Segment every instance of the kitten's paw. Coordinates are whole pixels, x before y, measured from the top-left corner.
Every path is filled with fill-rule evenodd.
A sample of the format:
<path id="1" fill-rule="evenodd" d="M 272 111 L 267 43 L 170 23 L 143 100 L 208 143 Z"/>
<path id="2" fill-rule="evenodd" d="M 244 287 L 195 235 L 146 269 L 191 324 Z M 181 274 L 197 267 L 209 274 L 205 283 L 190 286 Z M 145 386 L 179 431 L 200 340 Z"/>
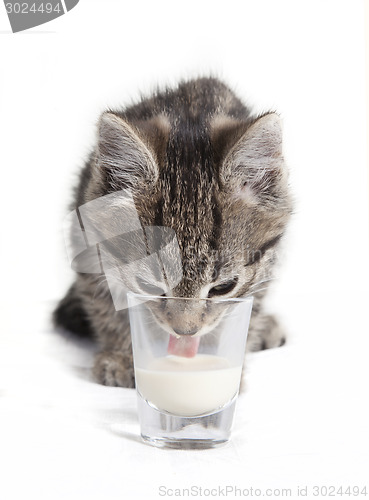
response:
<path id="1" fill-rule="evenodd" d="M 257 315 L 251 319 L 247 344 L 247 351 L 256 351 L 283 346 L 286 342 L 286 335 L 284 330 L 280 325 L 277 319 L 272 315 Z"/>
<path id="2" fill-rule="evenodd" d="M 93 374 L 99 383 L 109 386 L 116 386 L 130 388 L 135 387 L 134 371 L 133 366 L 132 357 L 123 353 L 114 351 L 107 351 L 99 353 L 96 357 L 93 370 Z"/>

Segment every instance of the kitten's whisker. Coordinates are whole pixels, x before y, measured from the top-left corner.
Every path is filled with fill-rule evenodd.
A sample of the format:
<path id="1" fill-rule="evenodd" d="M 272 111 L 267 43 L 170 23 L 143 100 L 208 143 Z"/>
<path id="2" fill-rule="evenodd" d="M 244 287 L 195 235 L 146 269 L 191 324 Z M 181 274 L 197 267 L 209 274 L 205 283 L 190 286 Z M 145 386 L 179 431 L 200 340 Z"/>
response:
<path id="1" fill-rule="evenodd" d="M 251 284 L 250 290 L 251 290 L 256 287 L 262 284 L 267 283 L 268 283 L 275 280 L 277 278 L 269 278 L 267 279 L 261 280 L 258 282 L 252 285 Z"/>
<path id="2" fill-rule="evenodd" d="M 265 287 L 263 288 L 251 291 L 246 295 L 244 296 L 247 297 L 252 296 L 262 291 L 267 290 L 268 290 L 268 287 Z"/>

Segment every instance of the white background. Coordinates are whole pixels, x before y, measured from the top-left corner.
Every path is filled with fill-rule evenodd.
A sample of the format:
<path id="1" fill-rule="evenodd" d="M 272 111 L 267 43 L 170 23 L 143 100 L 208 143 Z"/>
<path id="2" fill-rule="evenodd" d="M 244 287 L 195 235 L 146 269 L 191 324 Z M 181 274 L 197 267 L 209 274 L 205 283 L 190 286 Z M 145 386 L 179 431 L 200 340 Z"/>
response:
<path id="1" fill-rule="evenodd" d="M 82 0 L 70 13 L 48 24 L 23 33 L 11 34 L 5 11 L 0 5 L 0 125 L 1 309 L 2 313 L 0 345 L 4 353 L 0 399 L 8 427 L 5 433 L 5 461 L 12 470 L 4 499 L 21 497 L 21 477 L 30 466 L 48 471 L 43 479 L 23 485 L 36 498 L 59 498 L 50 488 L 66 480 L 69 489 L 59 490 L 60 498 L 80 498 L 87 493 L 101 499 L 105 491 L 113 498 L 141 490 L 156 498 L 156 485 L 178 478 L 176 465 L 182 462 L 178 455 L 164 455 L 121 437 L 98 434 L 94 426 L 79 428 L 81 413 L 70 414 L 70 408 L 87 393 L 91 395 L 83 409 L 94 412 L 96 399 L 118 409 L 113 426 L 126 419 L 116 392 L 63 372 L 63 363 L 88 368 L 92 358 L 82 347 L 53 339 L 45 326 L 48 311 L 73 279 L 65 255 L 61 226 L 79 170 L 94 141 L 96 119 L 106 107 L 124 106 L 159 84 L 173 84 L 180 78 L 211 74 L 224 78 L 256 112 L 276 108 L 284 120 L 285 154 L 289 165 L 296 209 L 284 250 L 284 263 L 270 298 L 270 307 L 279 313 L 291 334 L 287 347 L 250 357 L 249 395 L 244 396 L 245 425 L 238 428 L 239 441 L 222 453 L 187 456 L 181 481 L 188 486 L 191 477 L 214 479 L 209 468 L 248 486 L 253 479 L 266 487 L 281 482 L 286 488 L 297 475 L 301 483 L 352 484 L 353 477 L 363 485 L 368 464 L 367 351 L 369 346 L 366 313 L 369 295 L 368 180 L 366 158 L 364 1 L 292 1 L 165 2 L 131 2 Z M 134 482 L 132 472 L 126 473 L 132 452 L 143 474 L 156 471 L 144 485 Z M 61 410 L 47 417 L 36 403 L 33 414 L 25 412 L 32 400 L 32 389 L 36 391 L 36 399 Z M 64 405 L 56 404 L 52 380 L 65 394 Z M 51 448 L 53 431 L 63 429 L 58 451 Z M 67 467 L 78 453 L 79 473 Z M 97 488 L 98 472 L 109 486 Z M 66 396 L 73 386 L 79 388 L 71 400 Z M 28 422 L 33 422 L 34 428 L 18 432 Z M 130 403 L 132 393 L 118 389 Z M 68 413 L 69 425 L 63 424 L 63 411 Z M 56 462 L 49 462 L 49 453 L 59 456 Z M 299 441 L 296 450 L 287 445 Z M 26 377 L 33 382 L 23 387 Z"/>

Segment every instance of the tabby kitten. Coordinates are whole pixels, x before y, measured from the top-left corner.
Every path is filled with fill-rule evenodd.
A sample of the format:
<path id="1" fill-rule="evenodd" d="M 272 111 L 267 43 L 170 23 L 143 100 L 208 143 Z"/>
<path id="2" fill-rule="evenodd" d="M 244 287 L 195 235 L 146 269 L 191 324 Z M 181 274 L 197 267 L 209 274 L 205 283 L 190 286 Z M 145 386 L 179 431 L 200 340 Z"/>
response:
<path id="1" fill-rule="evenodd" d="M 81 173 L 73 207 L 75 209 L 102 197 L 111 202 L 113 214 L 99 221 L 106 228 L 113 220 L 116 225 L 127 221 L 120 195 L 123 189 L 130 193 L 142 227 L 168 228 L 175 234 L 182 265 L 180 280 L 170 286 L 164 277 L 147 270 L 124 271 L 128 288 L 140 293 L 181 297 L 232 297 L 255 296 L 247 346 L 251 351 L 280 346 L 285 342 L 284 334 L 275 318 L 263 312 L 262 303 L 275 261 L 276 251 L 291 214 L 291 202 L 282 150 L 282 132 L 278 114 L 268 112 L 256 118 L 225 84 L 214 78 L 201 78 L 181 83 L 174 89 L 167 89 L 123 110 L 107 111 L 100 117 L 96 147 Z M 101 384 L 134 387 L 134 379 L 128 314 L 125 308 L 116 308 L 102 268 L 94 272 L 78 272 L 74 283 L 53 314 L 55 323 L 81 335 L 90 335 L 96 338 L 101 349 L 95 360 L 94 375 Z M 115 282 L 120 281 L 119 258 L 124 261 L 128 246 L 119 254 L 119 236 L 110 246 L 116 270 Z M 201 320 L 193 320 L 190 333 L 182 317 L 183 334 L 193 333 L 205 325 L 208 319 L 203 313 Z M 173 328 L 169 314 L 167 314 L 168 329 Z M 108 212 L 101 210 L 101 217 Z"/>

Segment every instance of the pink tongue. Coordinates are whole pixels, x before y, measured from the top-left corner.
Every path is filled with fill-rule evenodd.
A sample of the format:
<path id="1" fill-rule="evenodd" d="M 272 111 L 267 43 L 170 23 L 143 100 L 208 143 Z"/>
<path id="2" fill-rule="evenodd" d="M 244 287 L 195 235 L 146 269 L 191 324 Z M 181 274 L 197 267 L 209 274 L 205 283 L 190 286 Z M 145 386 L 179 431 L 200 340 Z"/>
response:
<path id="1" fill-rule="evenodd" d="M 177 338 L 170 334 L 168 348 L 168 354 L 171 354 L 179 356 L 186 357 L 190 358 L 195 356 L 197 352 L 200 340 L 199 337 L 186 336 L 182 336 Z"/>

